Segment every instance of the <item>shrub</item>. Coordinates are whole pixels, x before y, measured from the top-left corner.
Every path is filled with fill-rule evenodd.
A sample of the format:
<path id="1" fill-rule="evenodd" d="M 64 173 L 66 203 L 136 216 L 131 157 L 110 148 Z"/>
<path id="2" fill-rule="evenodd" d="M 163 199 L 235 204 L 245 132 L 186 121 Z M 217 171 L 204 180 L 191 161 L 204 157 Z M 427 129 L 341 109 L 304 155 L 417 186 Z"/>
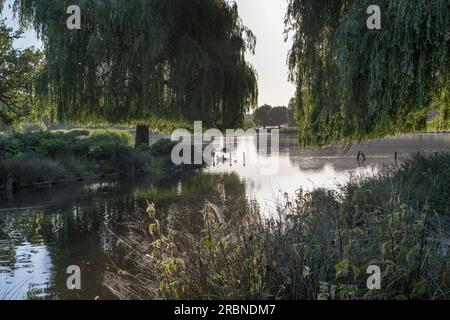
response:
<path id="1" fill-rule="evenodd" d="M 54 140 L 57 140 L 60 144 L 66 141 L 69 143 L 72 139 L 68 141 L 67 136 L 61 133 L 54 133 L 46 132 L 40 131 L 42 132 L 24 133 L 15 133 L 5 139 L 2 140 L 2 148 L 5 155 L 15 156 L 18 153 L 26 153 L 31 152 L 40 153 L 44 155 L 49 151 L 46 149 L 47 145 L 51 145 Z"/>
<path id="2" fill-rule="evenodd" d="M 87 129 L 73 129 L 71 130 L 67 133 L 73 137 L 77 137 L 75 138 L 82 137 L 88 137 L 91 133 L 91 131 Z"/>
<path id="3" fill-rule="evenodd" d="M 132 137 L 130 133 L 128 131 L 120 130 L 106 129 L 108 130 L 96 130 L 91 132 L 89 136 L 89 138 L 93 141 L 98 142 L 103 140 L 114 141 L 118 142 L 119 143 L 123 143 L 127 145 L 131 145 L 132 141 Z"/>
<path id="4" fill-rule="evenodd" d="M 151 163 L 152 159 L 153 159 L 150 153 L 144 149 L 140 148 L 134 151 L 132 161 L 134 170 L 137 171 L 148 171 L 148 167 L 149 163 Z"/>
<path id="5" fill-rule="evenodd" d="M 72 177 L 102 173 L 106 173 L 122 171 L 145 170 L 151 158 L 150 148 L 134 148 L 130 145 L 131 136 L 127 131 L 113 130 L 97 130 L 93 131 L 77 129 L 69 131 L 16 133 L 0 137 L 0 159 L 2 163 L 3 186 L 9 181 L 14 181 L 18 187 L 27 186 L 40 181 L 52 181 L 57 177 L 63 176 Z"/>
<path id="6" fill-rule="evenodd" d="M 103 139 L 105 140 L 97 140 L 90 145 L 89 157 L 96 160 L 108 160 L 113 159 L 120 156 L 120 155 L 127 154 L 132 151 L 130 149 L 127 145 L 114 140 Z"/>
<path id="7" fill-rule="evenodd" d="M 64 139 L 60 138 L 56 138 L 52 137 L 51 139 L 44 139 L 40 141 L 40 145 L 38 151 L 38 153 L 44 156 L 53 157 L 63 154 L 68 153 L 68 152 L 70 148 L 70 142 Z"/>

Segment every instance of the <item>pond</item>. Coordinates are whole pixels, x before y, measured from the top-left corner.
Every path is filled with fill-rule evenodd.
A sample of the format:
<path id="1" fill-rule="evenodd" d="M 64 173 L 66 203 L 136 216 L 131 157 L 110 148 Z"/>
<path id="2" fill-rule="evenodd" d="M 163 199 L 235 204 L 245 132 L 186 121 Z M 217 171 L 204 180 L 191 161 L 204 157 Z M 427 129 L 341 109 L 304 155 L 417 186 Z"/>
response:
<path id="1" fill-rule="evenodd" d="M 125 235 L 128 231 L 127 224 L 142 219 L 146 214 L 147 201 L 155 203 L 161 222 L 183 229 L 200 224 L 199 210 L 203 207 L 205 200 L 216 202 L 222 199 L 234 207 L 237 213 L 245 208 L 249 201 L 256 201 L 265 214 L 270 214 L 276 200 L 286 195 L 293 196 L 298 189 L 311 190 L 319 187 L 336 188 L 354 175 L 373 175 L 383 166 L 394 165 L 396 152 L 398 162 L 420 152 L 430 153 L 450 150 L 450 134 L 422 134 L 394 137 L 352 146 L 337 145 L 317 150 L 299 148 L 296 135 L 281 135 L 278 152 L 260 147 L 255 137 L 241 137 L 237 139 L 235 151 L 203 170 L 172 175 L 129 177 L 90 183 L 78 183 L 39 190 L 25 191 L 14 194 L 0 194 L 0 299 L 110 299 L 114 298 L 103 285 L 104 275 L 116 259 L 120 260 L 121 252 L 116 249 L 117 236 Z M 78 265 L 81 269 L 82 289 L 73 291 L 67 289 L 66 281 L 69 275 L 65 272 L 70 265 Z M 277 171 L 276 175 L 262 175 L 260 165 L 249 163 L 251 157 L 264 161 L 276 160 Z M 191 208 L 189 216 L 182 218 L 170 216 L 174 205 Z M 361 150 L 367 159 L 363 162 L 357 160 L 357 155 Z"/>

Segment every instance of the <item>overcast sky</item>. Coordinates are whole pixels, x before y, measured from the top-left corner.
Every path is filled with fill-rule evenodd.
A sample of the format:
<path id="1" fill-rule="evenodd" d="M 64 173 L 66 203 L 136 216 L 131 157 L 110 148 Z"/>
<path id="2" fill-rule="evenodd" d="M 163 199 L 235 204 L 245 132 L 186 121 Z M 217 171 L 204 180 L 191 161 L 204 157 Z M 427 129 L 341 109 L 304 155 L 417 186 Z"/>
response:
<path id="1" fill-rule="evenodd" d="M 290 99 L 294 94 L 295 86 L 287 81 L 288 73 L 286 62 L 287 54 L 292 42 L 284 43 L 284 17 L 286 10 L 286 0 L 235 0 L 238 5 L 240 15 L 244 22 L 253 32 L 257 38 L 256 56 L 248 56 L 248 59 L 258 72 L 259 98 L 259 105 L 267 104 L 275 106 L 282 105 L 287 105 Z M 28 31 L 23 39 L 16 41 L 15 45 L 22 48 L 33 45 L 40 46 L 33 31 Z M 7 5 L 12 1 L 7 0 L 3 14 L 3 18 L 7 19 L 9 25 L 14 25 L 12 14 Z"/>
<path id="2" fill-rule="evenodd" d="M 256 69 L 258 73 L 259 95 L 259 105 L 268 104 L 273 106 L 284 105 L 288 105 L 289 99 L 294 96 L 295 87 L 292 83 L 288 82 L 287 55 L 291 45 L 290 41 L 284 43 L 284 20 L 287 4 L 287 0 L 235 0 L 238 5 L 240 15 L 243 21 L 253 32 L 257 38 L 256 56 L 249 56 L 248 59 Z"/>
<path id="3" fill-rule="evenodd" d="M 37 39 L 37 37 L 36 33 L 32 30 L 28 30 L 25 34 L 23 39 L 19 39 L 15 41 L 15 47 L 22 48 L 30 47 L 31 46 L 40 47 L 40 44 L 41 45 Z M 9 7 L 12 2 L 11 0 L 6 0 L 3 12 L 1 15 L 2 19 L 6 19 L 7 21 L 7 25 L 12 27 L 17 28 L 17 24 L 13 17 L 12 11 Z"/>

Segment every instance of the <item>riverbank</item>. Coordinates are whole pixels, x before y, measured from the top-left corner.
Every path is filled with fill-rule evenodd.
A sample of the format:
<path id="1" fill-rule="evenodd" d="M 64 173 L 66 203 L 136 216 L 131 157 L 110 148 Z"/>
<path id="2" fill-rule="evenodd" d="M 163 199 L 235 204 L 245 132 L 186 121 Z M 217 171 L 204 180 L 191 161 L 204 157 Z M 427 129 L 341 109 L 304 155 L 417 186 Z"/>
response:
<path id="1" fill-rule="evenodd" d="M 44 131 L 29 133 L 14 133 L 0 137 L 0 190 L 15 190 L 73 182 L 74 181 L 99 179 L 111 176 L 133 175 L 172 169 L 170 154 L 172 143 L 168 140 L 163 139 L 148 147 L 144 146 L 136 148 L 132 145 L 132 137 L 129 132 L 120 130 L 97 130 L 75 129 L 50 132 Z"/>
<path id="2" fill-rule="evenodd" d="M 419 155 L 397 167 L 384 168 L 375 176 L 354 178 L 336 190 L 317 189 L 311 192 L 298 192 L 295 198 L 286 197 L 268 219 L 263 218 L 257 206 L 244 207 L 238 214 L 219 201 L 214 204 L 207 202 L 202 212 L 203 224 L 195 233 L 181 234 L 157 219 L 157 209 L 150 203 L 147 210 L 148 228 L 142 223 L 135 235 L 118 241 L 140 276 L 117 268 L 107 274 L 105 285 L 119 298 L 162 299 L 435 299 L 450 298 L 450 187 L 450 153 L 441 153 L 428 156 Z M 371 265 L 381 270 L 381 286 L 379 290 L 367 289 L 368 269 Z M 189 212 L 189 208 L 178 207 L 179 216 Z"/>

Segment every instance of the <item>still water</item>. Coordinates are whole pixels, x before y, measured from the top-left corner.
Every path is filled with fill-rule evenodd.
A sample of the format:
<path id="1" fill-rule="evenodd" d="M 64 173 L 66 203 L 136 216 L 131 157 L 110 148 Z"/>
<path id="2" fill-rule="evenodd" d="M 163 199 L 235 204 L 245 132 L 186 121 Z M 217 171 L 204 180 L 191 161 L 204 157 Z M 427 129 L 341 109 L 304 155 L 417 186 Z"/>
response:
<path id="1" fill-rule="evenodd" d="M 311 190 L 318 187 L 335 188 L 349 179 L 351 175 L 373 175 L 383 166 L 393 165 L 397 151 L 399 162 L 418 152 L 430 153 L 450 150 L 450 134 L 424 134 L 422 135 L 402 136 L 351 146 L 332 146 L 318 150 L 310 149 L 299 149 L 296 135 L 282 135 L 278 152 L 258 146 L 256 137 L 237 138 L 235 153 L 221 155 L 214 164 L 200 171 L 161 177 L 148 176 L 123 178 L 92 183 L 78 183 L 46 189 L 20 192 L 16 194 L 0 194 L 0 299 L 93 299 L 97 297 L 104 299 L 114 298 L 103 285 L 104 275 L 110 265 L 122 257 L 115 247 L 116 235 L 125 235 L 129 229 L 125 225 L 144 217 L 147 201 L 155 203 L 161 223 L 171 224 L 179 229 L 200 224 L 199 210 L 206 200 L 213 202 L 223 199 L 238 212 L 244 208 L 249 201 L 256 201 L 266 214 L 270 214 L 275 201 L 286 194 L 293 196 L 298 189 Z M 67 291 L 66 281 L 68 277 L 66 270 L 69 265 L 77 265 L 81 268 L 82 288 L 78 291 Z M 191 208 L 187 217 L 171 217 L 171 209 L 174 205 Z M 261 167 L 268 163 L 275 163 L 277 167 L 276 175 L 262 175 Z M 362 163 L 355 158 L 360 150 L 366 155 L 366 161 Z"/>

